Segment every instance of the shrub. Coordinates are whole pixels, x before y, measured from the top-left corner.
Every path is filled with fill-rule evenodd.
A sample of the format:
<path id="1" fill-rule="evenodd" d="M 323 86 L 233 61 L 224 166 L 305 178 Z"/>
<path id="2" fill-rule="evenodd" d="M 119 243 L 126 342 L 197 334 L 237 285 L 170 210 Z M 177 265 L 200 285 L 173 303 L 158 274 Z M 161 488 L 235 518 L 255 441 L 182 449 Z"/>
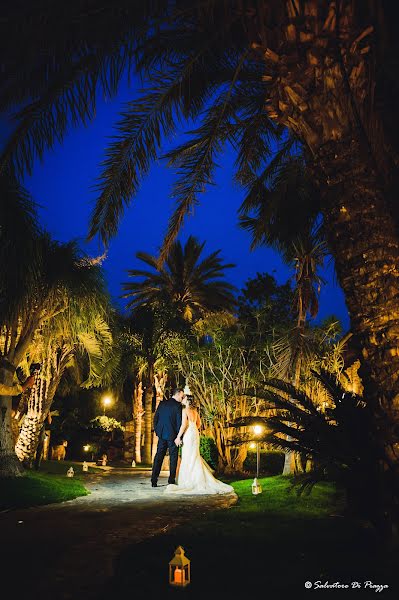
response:
<path id="1" fill-rule="evenodd" d="M 213 439 L 209 437 L 205 436 L 200 436 L 200 453 L 203 458 L 213 469 L 217 469 L 218 459 L 218 454 L 216 445 Z"/>

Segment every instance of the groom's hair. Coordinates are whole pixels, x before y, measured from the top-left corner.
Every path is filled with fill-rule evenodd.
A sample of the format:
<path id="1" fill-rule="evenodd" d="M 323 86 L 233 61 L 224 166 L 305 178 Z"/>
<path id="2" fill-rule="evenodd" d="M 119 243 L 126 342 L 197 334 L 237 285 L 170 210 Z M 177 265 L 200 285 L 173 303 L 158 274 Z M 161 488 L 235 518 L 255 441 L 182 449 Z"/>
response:
<path id="1" fill-rule="evenodd" d="M 173 396 L 180 392 L 184 392 L 184 389 L 180 387 L 177 387 L 173 389 L 173 391 L 172 396 Z"/>

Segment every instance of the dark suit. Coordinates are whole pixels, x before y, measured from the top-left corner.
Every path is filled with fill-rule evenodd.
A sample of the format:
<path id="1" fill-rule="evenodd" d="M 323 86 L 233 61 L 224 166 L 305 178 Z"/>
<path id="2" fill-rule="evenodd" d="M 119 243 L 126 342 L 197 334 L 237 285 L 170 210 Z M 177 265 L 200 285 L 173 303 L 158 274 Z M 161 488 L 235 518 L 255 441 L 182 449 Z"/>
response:
<path id="1" fill-rule="evenodd" d="M 152 483 L 156 483 L 168 448 L 169 449 L 170 463 L 169 483 L 175 483 L 178 457 L 178 448 L 174 442 L 178 434 L 182 420 L 182 404 L 173 398 L 171 398 L 160 402 L 154 416 L 154 428 L 155 432 L 158 437 L 157 451 L 154 460 L 151 479 Z"/>

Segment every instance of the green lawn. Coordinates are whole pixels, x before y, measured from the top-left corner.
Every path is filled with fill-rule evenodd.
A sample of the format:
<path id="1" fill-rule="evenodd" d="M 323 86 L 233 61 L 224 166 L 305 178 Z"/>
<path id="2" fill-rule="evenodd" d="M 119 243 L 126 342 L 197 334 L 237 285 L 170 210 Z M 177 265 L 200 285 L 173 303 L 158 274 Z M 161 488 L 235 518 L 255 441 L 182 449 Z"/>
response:
<path id="1" fill-rule="evenodd" d="M 0 510 L 23 508 L 53 503 L 57 503 L 89 494 L 84 485 L 84 479 L 86 475 L 82 470 L 82 465 L 68 461 L 44 461 L 39 471 L 32 470 L 27 472 L 25 476 L 17 478 L 2 480 L 1 484 L 0 505 Z M 66 477 L 66 473 L 70 466 L 74 468 L 75 474 L 73 478 Z M 89 472 L 94 472 L 101 471 L 101 469 L 89 467 Z"/>
<path id="2" fill-rule="evenodd" d="M 304 588 L 305 581 L 338 582 L 345 583 L 371 581 L 375 583 L 391 585 L 391 589 L 380 594 L 386 599 L 394 588 L 397 598 L 398 588 L 394 576 L 398 555 L 384 555 L 378 551 L 372 533 L 360 524 L 342 515 L 344 504 L 342 494 L 337 493 L 332 485 L 322 484 L 315 487 L 311 495 L 299 497 L 289 490 L 290 484 L 288 479 L 279 476 L 262 479 L 263 493 L 254 497 L 251 492 L 252 479 L 235 482 L 234 487 L 239 496 L 239 503 L 230 509 L 194 517 L 192 522 L 164 534 L 129 547 L 120 555 L 115 568 L 115 575 L 104 594 L 105 599 L 112 591 L 113 597 L 121 597 L 138 585 L 147 597 L 165 596 L 176 599 L 177 590 L 168 585 L 168 563 L 178 545 L 182 545 L 191 561 L 193 582 L 184 590 L 178 590 L 188 598 L 220 599 L 246 597 L 272 598 L 278 600 L 287 594 L 293 598 L 309 598 L 310 591 Z M 318 594 L 352 594 L 355 590 L 321 590 Z M 372 592 L 362 588 L 356 593 L 363 598 Z M 183 497 L 181 510 L 185 512 Z"/>

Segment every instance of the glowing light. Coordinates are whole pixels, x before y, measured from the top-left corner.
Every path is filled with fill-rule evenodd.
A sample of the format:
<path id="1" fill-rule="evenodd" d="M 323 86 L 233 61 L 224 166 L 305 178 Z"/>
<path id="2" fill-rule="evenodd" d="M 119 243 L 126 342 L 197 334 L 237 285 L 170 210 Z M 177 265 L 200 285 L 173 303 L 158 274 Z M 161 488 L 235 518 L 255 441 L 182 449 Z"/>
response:
<path id="1" fill-rule="evenodd" d="M 90 446 L 88 445 L 84 445 L 83 448 L 84 451 L 87 452 L 90 450 Z"/>
<path id="2" fill-rule="evenodd" d="M 112 403 L 112 397 L 108 395 L 106 396 L 104 396 L 102 400 L 103 406 L 103 413 L 105 416 L 105 411 L 106 407 L 109 407 Z"/>
<path id="3" fill-rule="evenodd" d="M 255 425 L 254 428 L 254 433 L 257 435 L 259 435 L 263 432 L 263 428 L 264 429 L 262 425 Z"/>
<path id="4" fill-rule="evenodd" d="M 175 555 L 169 563 L 169 583 L 173 586 L 184 587 L 190 583 L 190 561 L 185 555 L 185 551 L 180 545 L 175 551 Z"/>
<path id="5" fill-rule="evenodd" d="M 255 449 L 256 448 L 256 444 L 255 442 L 251 442 L 249 445 L 250 450 L 251 449 Z"/>

